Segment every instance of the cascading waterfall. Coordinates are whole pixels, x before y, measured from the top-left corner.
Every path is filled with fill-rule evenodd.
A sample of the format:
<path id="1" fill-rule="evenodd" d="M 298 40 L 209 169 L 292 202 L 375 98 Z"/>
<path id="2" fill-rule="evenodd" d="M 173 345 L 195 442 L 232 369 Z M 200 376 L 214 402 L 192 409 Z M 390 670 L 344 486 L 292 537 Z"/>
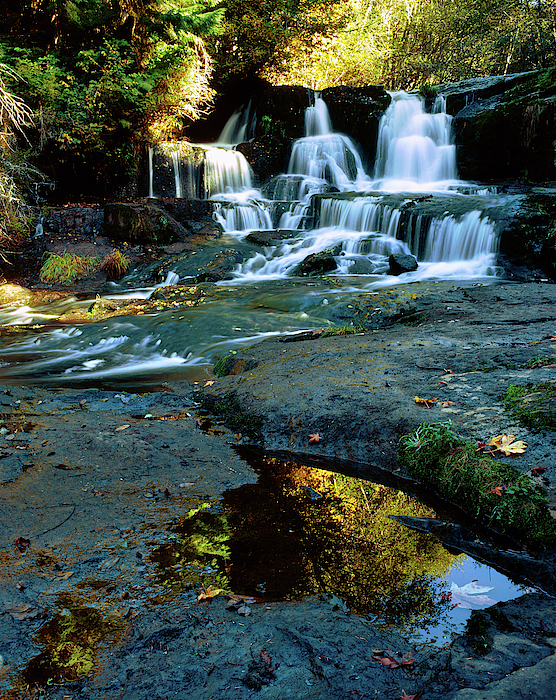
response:
<path id="1" fill-rule="evenodd" d="M 275 279 L 295 274 L 296 266 L 309 255 L 330 249 L 334 252 L 337 265 L 336 275 L 382 274 L 388 271 L 387 257 L 394 253 L 412 254 L 420 261 L 418 272 L 405 275 L 408 280 L 432 276 L 478 278 L 494 275 L 498 242 L 494 224 L 479 211 L 470 211 L 459 216 L 429 216 L 402 214 L 402 207 L 383 202 L 376 190 L 445 192 L 462 184 L 457 180 L 455 150 L 450 134 L 451 118 L 446 114 L 445 101 L 437 99 L 431 114 L 424 111 L 424 100 L 417 96 L 394 92 L 391 104 L 381 121 L 374 181 L 364 173 L 359 154 L 348 138 L 333 132 L 326 104 L 319 96 L 305 112 L 305 136 L 294 143 L 287 174 L 273 179 L 264 189 L 268 198 L 291 202 L 279 221 L 279 228 L 301 230 L 296 240 L 283 242 L 257 253 L 237 270 L 237 281 Z M 356 197 L 325 196 L 321 199 L 317 228 L 305 230 L 311 207 L 311 196 L 316 193 L 324 193 L 330 189 L 360 192 Z M 235 218 L 225 229 L 239 236 L 243 235 Z M 246 228 L 253 230 L 254 219 L 250 219 Z M 409 196 L 401 205 L 412 204 Z M 456 191 L 449 196 L 462 198 Z"/>
<path id="2" fill-rule="evenodd" d="M 156 198 L 174 186 L 175 195 L 213 199 L 214 215 L 232 240 L 229 245 L 246 251 L 246 258 L 234 272 L 235 279 L 220 283 L 217 295 L 206 304 L 173 311 L 110 319 L 73 328 L 33 331 L 3 344 L 1 374 L 9 380 L 82 381 L 102 382 L 157 378 L 211 362 L 215 356 L 275 335 L 321 326 L 329 320 L 323 298 L 343 295 L 347 306 L 355 288 L 361 294 L 384 286 L 428 278 L 483 280 L 494 274 L 498 242 L 494 225 L 480 210 L 488 191 L 456 180 L 455 151 L 450 139 L 450 120 L 440 99 L 431 114 L 426 113 L 420 97 L 394 92 L 391 105 L 382 119 L 374 180 L 365 173 L 359 153 L 349 137 L 333 132 L 325 102 L 318 95 L 305 114 L 305 136 L 294 143 L 287 171 L 265 185 L 263 191 L 254 190 L 250 166 L 239 151 L 214 145 L 168 144 L 149 149 L 149 196 Z M 312 279 L 305 289 L 298 279 L 293 287 L 284 280 L 299 274 L 298 265 L 314 254 L 328 255 L 336 265 L 334 287 Z M 388 256 L 394 253 L 414 254 L 419 262 L 417 271 L 394 277 L 389 274 Z M 124 296 L 147 296 L 153 288 L 127 289 L 135 279 L 131 276 L 118 287 Z M 240 248 L 250 232 L 264 230 L 263 242 L 253 254 L 255 242 Z M 239 115 L 221 139 L 242 139 Z M 51 317 L 46 308 L 27 311 L 25 323 Z M 448 214 L 454 202 L 459 215 Z M 178 270 L 184 281 L 192 274 Z M 83 300 L 84 309 L 91 301 Z"/>
<path id="3" fill-rule="evenodd" d="M 456 154 L 455 147 L 451 142 L 451 116 L 445 112 L 445 101 L 438 97 L 432 114 L 426 113 L 423 108 L 423 99 L 415 95 L 400 92 L 392 94 L 392 102 L 381 121 L 378 138 L 374 181 L 374 188 L 389 191 L 406 191 L 446 189 L 457 184 Z"/>

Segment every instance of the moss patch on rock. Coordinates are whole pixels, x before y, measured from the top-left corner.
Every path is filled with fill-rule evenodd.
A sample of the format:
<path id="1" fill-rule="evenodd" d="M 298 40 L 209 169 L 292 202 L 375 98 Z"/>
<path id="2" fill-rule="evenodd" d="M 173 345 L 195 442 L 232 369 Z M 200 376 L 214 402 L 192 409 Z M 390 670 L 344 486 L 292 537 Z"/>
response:
<path id="1" fill-rule="evenodd" d="M 556 546 L 556 522 L 550 514 L 544 490 L 527 475 L 520 472 L 509 464 L 477 451 L 476 446 L 459 438 L 450 421 L 444 423 L 422 424 L 413 433 L 403 436 L 400 441 L 399 460 L 409 473 L 433 488 L 441 495 L 468 512 L 480 522 L 537 550 L 547 550 Z"/>
<path id="2" fill-rule="evenodd" d="M 503 397 L 506 409 L 513 414 L 520 424 L 538 430 L 556 430 L 556 385 L 551 382 L 535 385 L 510 385 Z"/>
<path id="3" fill-rule="evenodd" d="M 214 396 L 210 394 L 202 393 L 200 396 L 200 401 L 202 408 L 220 417 L 226 425 L 235 431 L 258 441 L 262 440 L 261 428 L 262 426 L 262 417 L 256 414 L 244 411 L 241 407 L 235 392 L 231 392 L 222 397 Z"/>

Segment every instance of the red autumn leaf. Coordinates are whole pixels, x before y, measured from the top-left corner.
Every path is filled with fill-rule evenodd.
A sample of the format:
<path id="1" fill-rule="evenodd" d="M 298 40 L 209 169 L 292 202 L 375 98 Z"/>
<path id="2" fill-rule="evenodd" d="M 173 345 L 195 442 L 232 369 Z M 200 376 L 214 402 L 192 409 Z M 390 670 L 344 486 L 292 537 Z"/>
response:
<path id="1" fill-rule="evenodd" d="M 497 486 L 491 490 L 491 494 L 492 493 L 500 497 L 502 496 L 506 488 L 505 486 Z"/>
<path id="2" fill-rule="evenodd" d="M 398 668 L 412 664 L 416 660 L 409 654 L 405 654 L 401 656 L 392 652 L 387 651 L 384 657 L 375 656 L 371 657 L 376 660 L 381 664 L 386 666 L 389 668 L 394 669 Z"/>
<path id="3" fill-rule="evenodd" d="M 418 696 L 417 694 L 407 695 L 405 691 L 406 690 L 402 690 L 402 695 L 400 696 L 400 700 L 414 700 L 419 697 Z"/>
<path id="4" fill-rule="evenodd" d="M 314 434 L 309 434 L 309 441 L 308 439 L 309 444 L 315 443 L 319 443 L 322 439 L 322 435 L 321 437 L 319 433 L 312 433 Z"/>
<path id="5" fill-rule="evenodd" d="M 268 671 L 272 672 L 281 666 L 279 662 L 272 667 L 272 659 L 264 647 L 260 653 L 261 661 L 268 667 Z"/>
<path id="6" fill-rule="evenodd" d="M 15 539 L 14 544 L 16 550 L 22 553 L 26 552 L 29 548 L 31 543 L 29 539 L 23 537 L 19 537 Z"/>
<path id="7" fill-rule="evenodd" d="M 537 466 L 539 467 L 535 467 L 531 470 L 531 474 L 534 476 L 537 476 L 546 472 L 546 468 L 541 466 Z"/>

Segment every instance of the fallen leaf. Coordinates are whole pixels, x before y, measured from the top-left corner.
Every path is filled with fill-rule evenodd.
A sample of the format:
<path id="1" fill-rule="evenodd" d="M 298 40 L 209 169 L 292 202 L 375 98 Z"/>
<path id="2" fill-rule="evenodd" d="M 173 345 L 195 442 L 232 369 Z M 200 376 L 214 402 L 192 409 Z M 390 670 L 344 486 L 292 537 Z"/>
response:
<path id="1" fill-rule="evenodd" d="M 448 406 L 453 406 L 457 405 L 456 402 L 455 402 L 451 400 L 445 400 L 447 401 L 440 402 L 438 405 L 443 408 L 450 407 Z"/>
<path id="2" fill-rule="evenodd" d="M 405 690 L 402 690 L 402 695 L 400 696 L 400 700 L 414 700 L 419 697 L 417 696 L 419 695 L 415 694 L 410 695 L 406 694 Z"/>
<path id="3" fill-rule="evenodd" d="M 533 476 L 537 476 L 547 471 L 547 469 L 545 467 L 539 466 L 531 469 L 531 473 Z"/>
<path id="4" fill-rule="evenodd" d="M 206 380 L 203 386 L 206 387 L 212 386 L 215 382 L 215 380 Z"/>
<path id="5" fill-rule="evenodd" d="M 98 568 L 101 570 L 111 568 L 119 561 L 119 557 L 116 557 L 105 560 L 102 564 L 100 564 Z"/>
<path id="6" fill-rule="evenodd" d="M 375 656 L 371 657 L 376 660 L 381 664 L 386 666 L 389 668 L 394 669 L 398 668 L 412 664 L 416 660 L 409 654 L 405 654 L 401 656 L 392 652 L 386 651 L 384 657 Z"/>
<path id="7" fill-rule="evenodd" d="M 492 493 L 500 497 L 502 496 L 504 491 L 505 491 L 505 487 L 503 486 L 498 486 L 494 488 L 493 488 L 490 493 Z"/>
<path id="8" fill-rule="evenodd" d="M 227 609 L 233 608 L 245 604 L 262 603 L 267 601 L 263 598 L 257 598 L 259 597 L 244 595 L 246 596 L 238 595 L 233 595 L 228 596 L 228 602 L 226 605 Z"/>
<path id="9" fill-rule="evenodd" d="M 66 571 L 68 572 L 64 572 L 57 575 L 57 580 L 66 580 L 74 574 L 74 571 Z"/>
<path id="10" fill-rule="evenodd" d="M 35 617 L 41 613 L 39 609 L 29 604 L 25 603 L 13 605 L 4 608 L 2 612 L 6 613 L 12 616 L 13 619 L 19 620 L 23 620 L 29 618 Z"/>
<path id="11" fill-rule="evenodd" d="M 308 439 L 309 444 L 315 443 L 319 443 L 322 439 L 322 435 L 321 437 L 319 433 L 312 433 L 314 434 L 309 434 L 309 441 Z"/>
<path id="12" fill-rule="evenodd" d="M 524 453 L 528 444 L 520 440 L 515 442 L 515 435 L 507 435 L 503 434 L 495 437 L 489 441 L 488 446 L 492 446 L 496 450 L 501 452 L 507 456 Z"/>
<path id="13" fill-rule="evenodd" d="M 29 549 L 31 542 L 29 539 L 23 537 L 19 537 L 15 539 L 14 544 L 16 550 L 22 553 L 24 553 Z"/>
<path id="14" fill-rule="evenodd" d="M 449 369 L 443 369 L 443 374 L 453 374 L 453 370 Z"/>
<path id="15" fill-rule="evenodd" d="M 431 408 L 433 404 L 437 402 L 437 399 L 433 397 L 432 399 L 427 399 L 416 396 L 414 400 L 416 404 L 423 405 L 427 408 Z"/>
<path id="16" fill-rule="evenodd" d="M 206 602 L 210 603 L 215 597 L 224 592 L 223 589 L 213 588 L 212 586 L 208 586 L 206 589 L 202 589 L 197 597 L 197 602 L 202 603 Z"/>
<path id="17" fill-rule="evenodd" d="M 125 424 L 115 429 L 116 432 L 125 430 L 126 429 L 130 427 L 130 425 L 129 424 Z"/>

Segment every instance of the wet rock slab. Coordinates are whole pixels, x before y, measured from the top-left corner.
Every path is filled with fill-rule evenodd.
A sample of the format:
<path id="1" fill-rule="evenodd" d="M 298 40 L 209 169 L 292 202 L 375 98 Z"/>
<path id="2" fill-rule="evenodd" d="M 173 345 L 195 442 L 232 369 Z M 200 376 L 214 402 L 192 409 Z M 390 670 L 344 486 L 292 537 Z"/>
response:
<path id="1" fill-rule="evenodd" d="M 212 436 L 200 430 L 197 413 L 199 396 L 186 381 L 145 394 L 94 390 L 57 390 L 11 387 L 2 395 L 4 420 L 18 440 L 0 437 L 3 460 L 20 460 L 26 467 L 18 474 L 2 473 L 0 609 L 2 613 L 0 692 L 7 696 L 27 663 L 42 650 L 34 635 L 62 607 L 89 606 L 119 625 L 119 633 L 101 643 L 94 676 L 43 691 L 43 697 L 106 698 L 194 697 L 345 698 L 346 693 L 394 698 L 418 692 L 423 699 L 458 698 L 543 697 L 538 688 L 553 681 L 556 620 L 552 599 L 536 593 L 480 613 L 484 621 L 447 649 L 415 648 L 391 630 L 382 630 L 315 597 L 299 602 L 253 604 L 248 618 L 226 609 L 223 598 L 199 606 L 195 590 L 171 594 L 157 583 L 149 553 L 168 539 L 168 525 L 203 501 L 216 502 L 224 490 L 255 481 L 256 475 L 233 449 L 238 439 L 312 464 L 341 462 L 370 477 L 382 469 L 397 478 L 396 454 L 398 436 L 422 422 L 452 419 L 460 432 L 473 441 L 513 431 L 529 443 L 527 453 L 511 463 L 524 470 L 546 463 L 550 500 L 554 503 L 552 463 L 553 435 L 522 429 L 506 411 L 499 397 L 509 384 L 554 381 L 555 367 L 530 364 L 535 357 L 556 358 L 552 337 L 556 320 L 556 288 L 550 285 L 451 286 L 432 284 L 412 287 L 416 296 L 410 322 L 368 331 L 365 335 L 308 339 L 289 343 L 267 342 L 237 354 L 239 374 L 219 379 L 202 390 L 205 397 L 232 397 L 243 413 L 261 416 L 259 437 L 239 439 L 237 430 Z M 388 650 L 416 661 L 394 670 L 372 657 L 383 657 Z M 438 398 L 431 409 L 415 405 L 414 395 Z M 32 546 L 22 553 L 13 546 L 17 537 L 29 538 Z M 320 433 L 322 441 L 308 443 L 312 433 Z M 452 399 L 456 405 L 440 406 L 441 399 Z"/>

